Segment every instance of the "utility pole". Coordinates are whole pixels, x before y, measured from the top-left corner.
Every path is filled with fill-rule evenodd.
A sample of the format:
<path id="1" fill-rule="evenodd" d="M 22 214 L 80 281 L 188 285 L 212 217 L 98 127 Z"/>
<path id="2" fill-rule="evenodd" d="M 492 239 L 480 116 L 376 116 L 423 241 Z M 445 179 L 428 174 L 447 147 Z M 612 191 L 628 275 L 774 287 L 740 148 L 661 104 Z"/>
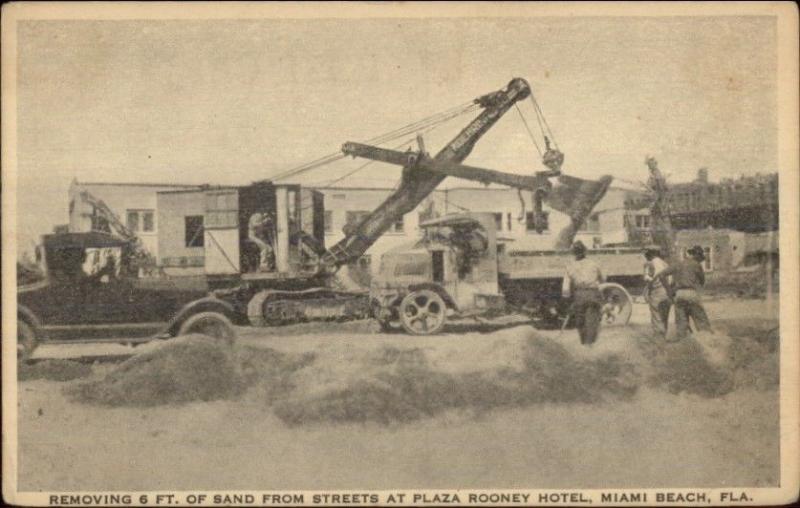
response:
<path id="1" fill-rule="evenodd" d="M 658 166 L 657 160 L 653 157 L 646 157 L 646 162 L 650 174 L 647 185 L 652 196 L 652 202 L 650 207 L 651 221 L 651 231 L 653 242 L 659 246 L 664 256 L 670 261 L 678 260 L 675 244 L 675 233 L 672 228 L 670 217 L 671 213 L 668 195 L 668 186 Z"/>

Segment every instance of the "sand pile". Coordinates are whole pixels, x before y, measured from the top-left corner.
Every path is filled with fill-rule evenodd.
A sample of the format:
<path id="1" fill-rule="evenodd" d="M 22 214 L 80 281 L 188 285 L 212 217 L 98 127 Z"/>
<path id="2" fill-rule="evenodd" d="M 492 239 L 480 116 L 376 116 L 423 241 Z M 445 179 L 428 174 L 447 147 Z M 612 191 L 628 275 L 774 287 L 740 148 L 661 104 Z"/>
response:
<path id="1" fill-rule="evenodd" d="M 89 376 L 93 373 L 90 365 L 74 361 L 55 359 L 49 359 L 30 363 L 19 363 L 18 368 L 18 381 L 25 381 L 36 380 L 40 379 L 54 381 L 68 381 Z"/>
<path id="2" fill-rule="evenodd" d="M 101 378 L 65 388 L 66 395 L 74 401 L 115 407 L 120 406 L 153 406 L 235 398 L 254 386 L 258 386 L 260 396 L 273 400 L 294 387 L 289 378 L 293 372 L 313 362 L 314 354 L 292 355 L 265 348 L 253 348 L 249 347 L 233 348 L 216 340 L 200 335 L 190 335 L 170 340 L 125 361 Z"/>
<path id="3" fill-rule="evenodd" d="M 202 335 L 188 335 L 163 343 L 158 347 L 128 359 L 102 378 L 77 385 L 65 387 L 65 393 L 71 399 L 80 402 L 112 406 L 151 406 L 200 400 L 205 401 L 225 398 L 237 393 L 242 389 L 241 376 L 230 347 Z"/>
<path id="4" fill-rule="evenodd" d="M 287 424 L 294 425 L 323 422 L 374 422 L 386 424 L 407 422 L 434 415 L 447 410 L 464 410 L 477 413 L 500 407 L 516 407 L 544 402 L 596 402 L 611 397 L 630 397 L 636 392 L 637 384 L 632 366 L 612 356 L 589 360 L 575 360 L 558 342 L 534 335 L 521 344 L 522 368 L 503 366 L 469 372 L 452 373 L 432 368 L 426 352 L 420 348 L 403 349 L 388 347 L 359 356 L 356 350 L 337 357 L 322 359 L 309 368 L 297 372 L 293 379 L 295 388 L 274 402 L 274 413 Z"/>
<path id="5" fill-rule="evenodd" d="M 650 385 L 664 387 L 673 394 L 683 392 L 706 397 L 718 397 L 740 388 L 752 388 L 760 390 L 772 389 L 778 385 L 778 346 L 779 340 L 775 320 L 734 320 L 714 323 L 716 329 L 714 333 L 697 333 L 693 336 L 671 344 L 659 339 L 643 338 L 637 342 L 647 362 L 645 367 Z"/>

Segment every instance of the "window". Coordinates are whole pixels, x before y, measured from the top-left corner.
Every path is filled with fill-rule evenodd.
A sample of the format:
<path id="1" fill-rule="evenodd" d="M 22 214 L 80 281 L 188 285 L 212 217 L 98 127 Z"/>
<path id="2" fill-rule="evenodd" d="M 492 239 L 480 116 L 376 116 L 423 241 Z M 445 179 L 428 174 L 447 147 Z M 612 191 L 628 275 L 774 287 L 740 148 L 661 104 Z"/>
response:
<path id="1" fill-rule="evenodd" d="M 324 211 L 324 232 L 329 233 L 333 232 L 333 211 L 329 210 Z"/>
<path id="2" fill-rule="evenodd" d="M 143 231 L 148 232 L 154 231 L 154 217 L 152 212 L 144 212 L 143 217 Z"/>
<path id="3" fill-rule="evenodd" d="M 635 217 L 635 221 L 636 227 L 642 229 L 646 229 L 650 227 L 650 216 L 648 215 L 637 214 Z"/>
<path id="4" fill-rule="evenodd" d="M 503 222 L 503 214 L 501 213 L 493 213 L 495 224 L 497 231 L 501 231 L 502 230 Z"/>
<path id="5" fill-rule="evenodd" d="M 403 233 L 404 231 L 404 218 L 402 217 L 394 223 L 392 227 L 392 231 L 396 233 Z"/>
<path id="6" fill-rule="evenodd" d="M 507 213 L 507 231 L 511 231 L 512 227 L 512 215 L 509 211 L 509 213 Z"/>
<path id="7" fill-rule="evenodd" d="M 154 210 L 127 210 L 126 220 L 128 229 L 133 232 L 155 232 L 154 214 Z"/>
<path id="8" fill-rule="evenodd" d="M 204 236 L 203 232 L 204 228 L 202 215 L 198 216 L 185 216 L 185 245 L 187 248 L 198 247 L 204 247 Z"/>
<path id="9" fill-rule="evenodd" d="M 205 220 L 205 228 L 234 228 L 238 226 L 238 197 L 236 192 L 226 191 L 222 192 L 208 192 L 206 195 Z"/>
<path id="10" fill-rule="evenodd" d="M 549 212 L 543 211 L 538 213 L 532 212 L 526 212 L 526 230 L 541 233 L 549 230 Z"/>
<path id="11" fill-rule="evenodd" d="M 135 232 L 139 231 L 139 215 L 137 211 L 127 211 L 127 225 L 128 229 Z"/>

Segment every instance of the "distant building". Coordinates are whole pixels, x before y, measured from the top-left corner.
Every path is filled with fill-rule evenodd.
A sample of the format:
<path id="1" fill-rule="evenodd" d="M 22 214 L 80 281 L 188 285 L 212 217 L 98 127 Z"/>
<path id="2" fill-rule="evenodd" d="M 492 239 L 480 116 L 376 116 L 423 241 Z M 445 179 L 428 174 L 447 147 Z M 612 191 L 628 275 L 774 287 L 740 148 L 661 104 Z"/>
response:
<path id="1" fill-rule="evenodd" d="M 718 183 L 708 183 L 708 169 L 703 168 L 698 171 L 698 178 L 694 182 L 674 184 L 670 187 L 669 196 L 672 224 L 675 229 L 704 229 L 708 227 L 754 232 L 778 230 L 778 173 L 766 175 L 759 174 L 733 179 L 725 179 Z"/>

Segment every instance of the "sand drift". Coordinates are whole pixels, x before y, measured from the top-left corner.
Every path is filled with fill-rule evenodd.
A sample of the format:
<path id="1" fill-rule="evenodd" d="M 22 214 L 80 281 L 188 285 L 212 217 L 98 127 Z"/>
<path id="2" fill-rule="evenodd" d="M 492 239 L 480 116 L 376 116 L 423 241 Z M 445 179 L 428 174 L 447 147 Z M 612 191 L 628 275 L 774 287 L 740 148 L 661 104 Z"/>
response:
<path id="1" fill-rule="evenodd" d="M 594 404 L 635 397 L 640 387 L 717 398 L 740 388 L 773 389 L 778 383 L 777 335 L 768 322 L 744 328 L 736 324 L 674 344 L 650 338 L 645 325 L 606 330 L 601 340 L 613 346 L 588 349 L 558 337 L 519 326 L 488 338 L 477 347 L 462 348 L 457 352 L 435 346 L 436 337 L 430 338 L 431 347 L 406 347 L 363 341 L 356 345 L 330 342 L 304 353 L 288 353 L 261 347 L 238 346 L 233 349 L 202 336 L 189 336 L 167 342 L 122 363 L 106 374 L 64 387 L 66 395 L 75 402 L 112 407 L 172 405 L 198 401 L 245 399 L 265 404 L 285 425 L 296 426 L 327 423 L 370 422 L 388 425 L 414 421 L 452 410 L 477 415 L 496 409 L 551 404 Z"/>

